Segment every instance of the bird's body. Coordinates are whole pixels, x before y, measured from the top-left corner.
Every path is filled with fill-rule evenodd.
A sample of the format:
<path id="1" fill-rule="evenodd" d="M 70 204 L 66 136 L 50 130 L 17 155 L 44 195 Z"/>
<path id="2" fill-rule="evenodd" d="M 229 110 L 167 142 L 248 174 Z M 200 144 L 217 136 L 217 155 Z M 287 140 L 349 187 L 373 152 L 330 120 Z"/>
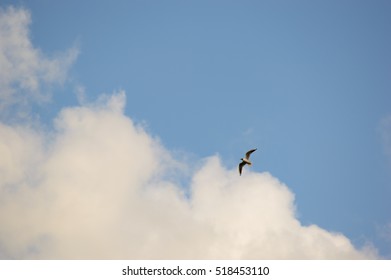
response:
<path id="1" fill-rule="evenodd" d="M 243 167 L 246 165 L 252 165 L 251 161 L 249 160 L 251 153 L 252 153 L 258 149 L 253 149 L 251 150 L 250 150 L 246 153 L 245 158 L 241 158 L 241 162 L 242 161 L 239 165 L 239 174 L 241 175 Z"/>
<path id="2" fill-rule="evenodd" d="M 240 159 L 246 164 L 251 165 L 253 164 L 248 160 L 249 159 L 244 158 Z"/>

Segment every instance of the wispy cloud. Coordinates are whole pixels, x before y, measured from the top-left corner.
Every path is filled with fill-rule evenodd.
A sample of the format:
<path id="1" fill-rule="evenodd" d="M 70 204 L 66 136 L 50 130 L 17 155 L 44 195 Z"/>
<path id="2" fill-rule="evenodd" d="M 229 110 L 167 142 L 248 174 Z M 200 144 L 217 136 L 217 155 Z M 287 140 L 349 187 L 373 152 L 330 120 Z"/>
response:
<path id="1" fill-rule="evenodd" d="M 47 100 L 50 96 L 47 89 L 51 84 L 60 84 L 64 82 L 66 78 L 68 70 L 78 55 L 78 49 L 73 47 L 64 52 L 50 58 L 44 55 L 40 49 L 34 47 L 31 42 L 29 35 L 29 25 L 31 22 L 31 17 L 28 10 L 21 8 L 15 8 L 11 6 L 7 8 L 0 8 L 0 67 L 1 71 L 0 80 L 0 111 L 15 104 L 19 105 L 33 101 L 40 102 Z"/>

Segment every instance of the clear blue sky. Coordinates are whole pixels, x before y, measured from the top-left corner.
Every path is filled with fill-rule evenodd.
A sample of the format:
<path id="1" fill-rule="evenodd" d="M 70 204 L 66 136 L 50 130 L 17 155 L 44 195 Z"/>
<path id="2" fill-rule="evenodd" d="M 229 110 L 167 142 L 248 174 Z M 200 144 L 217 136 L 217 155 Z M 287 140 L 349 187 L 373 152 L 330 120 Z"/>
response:
<path id="1" fill-rule="evenodd" d="M 383 256 L 391 257 L 391 245 L 382 232 L 391 222 L 391 162 L 384 152 L 379 129 L 381 120 L 391 114 L 391 1 L 385 1 L 126 1 L 38 1 L 2 1 L 2 7 L 10 3 L 26 7 L 32 13 L 31 38 L 34 44 L 46 53 L 53 54 L 76 44 L 81 53 L 71 71 L 71 79 L 51 103 L 38 108 L 49 123 L 62 107 L 77 104 L 74 88 L 76 84 L 84 86 L 88 100 L 94 100 L 100 93 L 121 89 L 127 92 L 126 114 L 134 120 L 147 123 L 150 132 L 160 138 L 167 148 L 192 154 L 200 158 L 218 153 L 227 167 L 234 168 L 245 150 L 256 146 L 258 150 L 253 171 L 268 171 L 287 185 L 295 195 L 300 220 L 304 224 L 314 223 L 326 229 L 341 232 L 347 236 L 358 246 L 371 241 Z"/>

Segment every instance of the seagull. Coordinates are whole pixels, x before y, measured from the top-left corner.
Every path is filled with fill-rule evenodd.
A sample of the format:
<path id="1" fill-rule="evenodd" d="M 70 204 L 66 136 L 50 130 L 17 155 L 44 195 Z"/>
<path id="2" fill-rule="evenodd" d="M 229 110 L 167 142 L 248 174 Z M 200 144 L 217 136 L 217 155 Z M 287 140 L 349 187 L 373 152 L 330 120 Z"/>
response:
<path id="1" fill-rule="evenodd" d="M 241 158 L 242 162 L 239 165 L 239 173 L 241 176 L 243 166 L 247 165 L 245 164 L 252 165 L 252 164 L 249 160 L 249 158 L 251 154 L 252 153 L 258 149 L 253 149 L 251 150 L 250 150 L 246 153 L 245 158 Z"/>

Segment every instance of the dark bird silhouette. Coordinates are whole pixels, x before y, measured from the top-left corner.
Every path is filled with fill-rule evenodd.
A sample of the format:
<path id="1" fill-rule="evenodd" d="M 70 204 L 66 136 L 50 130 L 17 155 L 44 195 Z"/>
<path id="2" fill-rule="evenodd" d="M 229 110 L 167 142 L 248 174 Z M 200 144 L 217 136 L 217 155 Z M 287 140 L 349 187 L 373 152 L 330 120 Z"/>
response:
<path id="1" fill-rule="evenodd" d="M 249 159 L 251 154 L 258 149 L 251 149 L 253 150 L 249 150 L 245 155 L 245 158 L 241 158 L 241 163 L 239 165 L 239 174 L 241 175 L 243 167 L 247 164 L 248 165 L 252 165 L 252 164 Z"/>

